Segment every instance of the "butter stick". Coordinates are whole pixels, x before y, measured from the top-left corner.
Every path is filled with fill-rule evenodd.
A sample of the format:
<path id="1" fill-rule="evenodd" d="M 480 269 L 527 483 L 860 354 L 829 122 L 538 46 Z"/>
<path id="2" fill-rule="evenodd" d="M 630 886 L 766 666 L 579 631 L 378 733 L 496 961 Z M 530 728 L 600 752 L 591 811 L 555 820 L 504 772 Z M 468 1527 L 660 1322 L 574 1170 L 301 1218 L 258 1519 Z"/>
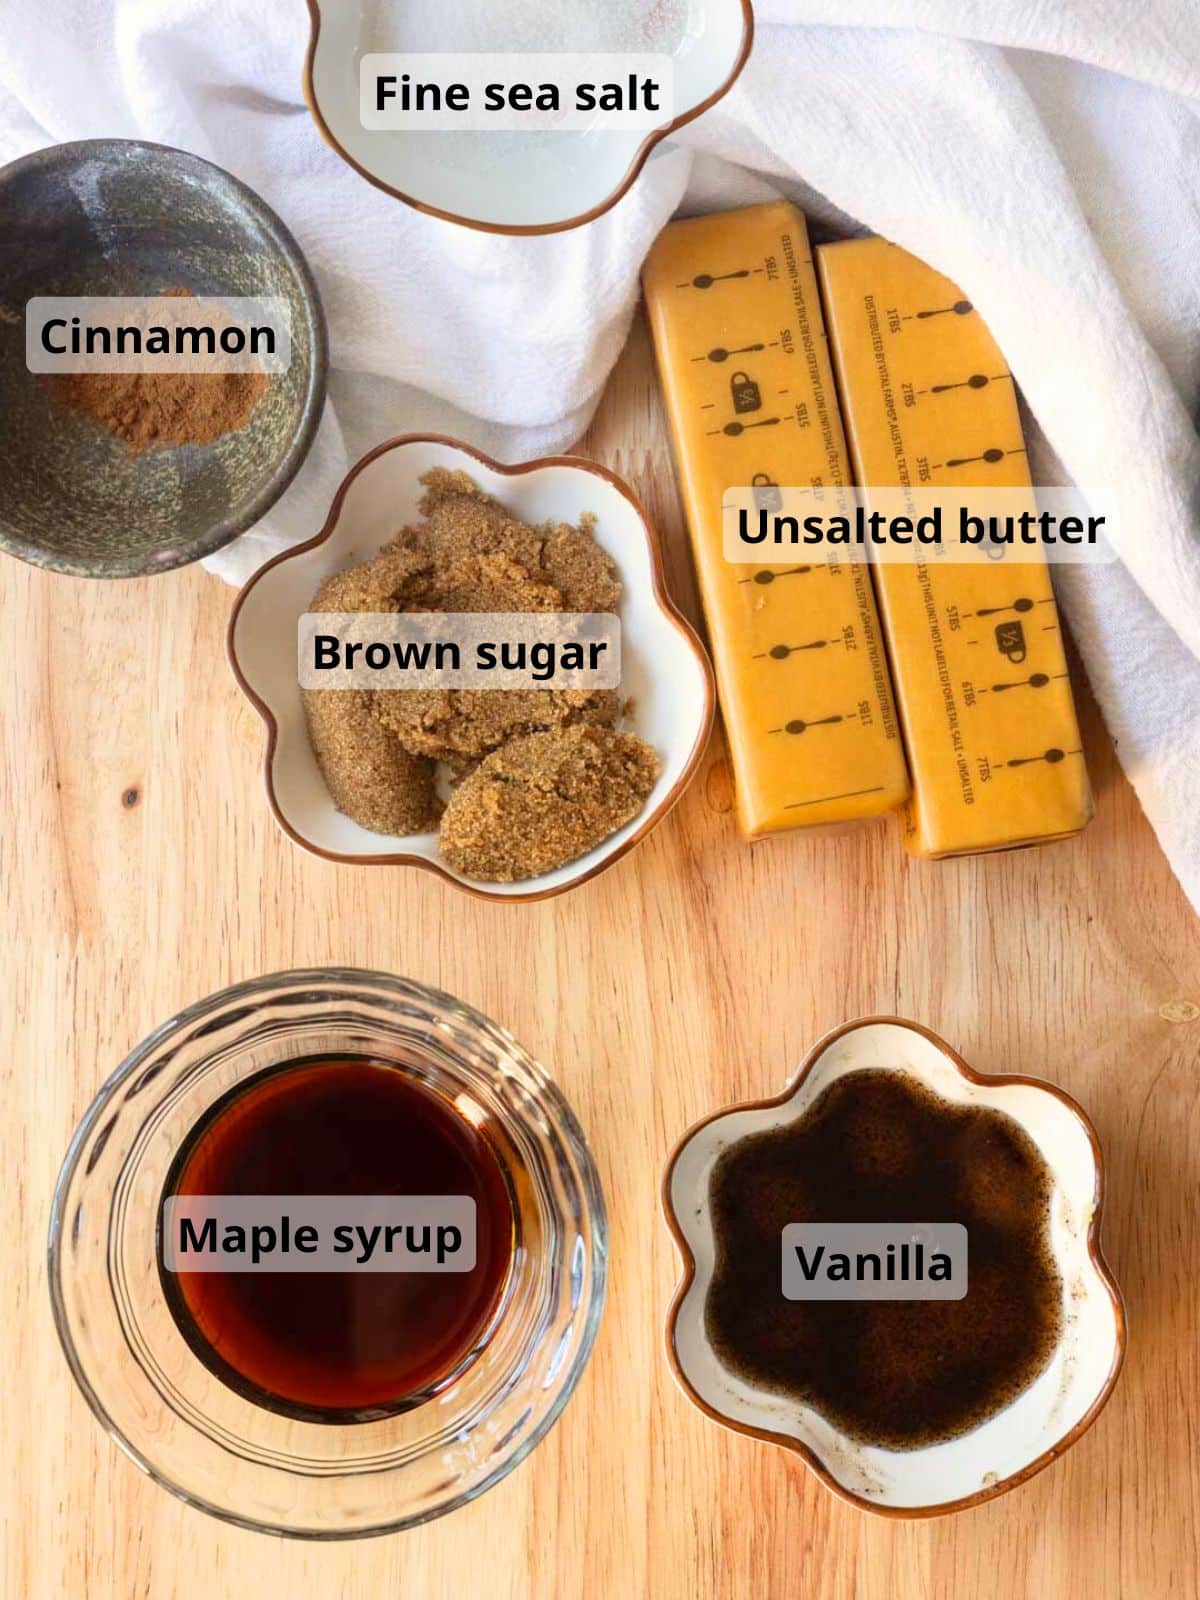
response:
<path id="1" fill-rule="evenodd" d="M 1092 801 L 1049 568 L 1039 551 L 1016 562 L 879 563 L 873 569 L 914 786 L 905 826 L 905 845 L 917 856 L 936 857 L 1017 847 L 1078 834 L 1092 816 Z M 959 491 L 1030 487 L 1031 482 L 1013 382 L 998 347 L 979 315 L 951 281 L 885 239 L 869 238 L 820 247 L 816 255 L 856 480 L 867 491 L 912 486 Z"/>
<path id="2" fill-rule="evenodd" d="M 644 289 L 714 661 L 742 832 L 752 839 L 786 829 L 847 823 L 899 809 L 908 796 L 908 779 L 869 572 L 863 563 L 809 555 L 770 566 L 729 562 L 723 552 L 723 504 L 729 490 L 741 487 L 842 487 L 850 473 L 805 223 L 797 209 L 783 202 L 673 223 L 660 234 L 644 268 Z"/>

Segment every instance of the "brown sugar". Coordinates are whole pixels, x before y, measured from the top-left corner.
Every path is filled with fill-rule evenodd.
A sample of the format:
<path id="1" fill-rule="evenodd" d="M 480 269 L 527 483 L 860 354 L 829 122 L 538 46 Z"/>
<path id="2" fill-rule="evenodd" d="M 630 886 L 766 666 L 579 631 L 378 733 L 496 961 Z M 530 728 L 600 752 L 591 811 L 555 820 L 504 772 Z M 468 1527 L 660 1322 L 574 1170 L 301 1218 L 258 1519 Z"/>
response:
<path id="1" fill-rule="evenodd" d="M 561 591 L 506 553 L 498 550 L 478 555 L 449 559 L 436 552 L 418 557 L 427 563 L 422 582 L 412 584 L 408 592 L 408 603 L 403 609 L 473 613 L 511 611 L 550 612 L 566 609 Z"/>
<path id="2" fill-rule="evenodd" d="M 408 595 L 430 568 L 428 559 L 413 551 L 390 545 L 374 558 L 330 575 L 321 583 L 311 603 L 312 612 L 395 612 L 411 609 L 407 603 Z"/>
<path id="3" fill-rule="evenodd" d="M 557 609 L 581 612 L 614 611 L 622 590 L 613 561 L 593 537 L 595 518 L 585 513 L 577 528 L 568 524 L 527 525 L 514 519 L 508 511 L 463 473 L 435 468 L 420 479 L 426 491 L 420 506 L 425 523 L 402 533 L 398 542 L 433 553 L 445 566 L 473 556 L 501 553 L 524 569 L 530 581 L 551 584 L 562 597 Z"/>
<path id="4" fill-rule="evenodd" d="M 375 832 L 397 835 L 423 832 L 435 826 L 441 809 L 435 794 L 433 762 L 406 751 L 374 714 L 370 690 L 304 690 L 302 694 L 311 744 L 336 808 L 361 826 Z M 332 575 L 322 582 L 312 602 L 313 610 L 337 612 L 398 610 L 395 596 L 424 564 L 423 557 L 389 548 L 373 560 Z"/>
<path id="5" fill-rule="evenodd" d="M 338 810 L 368 830 L 392 836 L 423 832 L 436 826 L 440 808 L 434 791 L 434 763 L 410 755 L 370 711 L 371 691 L 357 690 L 302 691 L 310 739 L 329 792 Z"/>
<path id="6" fill-rule="evenodd" d="M 585 723 L 519 738 L 494 751 L 457 789 L 442 818 L 440 849 L 449 863 L 468 876 L 487 881 L 514 882 L 546 873 L 575 860 L 605 840 L 640 812 L 658 777 L 661 763 L 653 749 L 636 735 Z"/>
<path id="7" fill-rule="evenodd" d="M 363 826 L 393 835 L 434 827 L 440 810 L 435 791 L 436 763 L 441 762 L 460 783 L 442 817 L 439 845 L 446 859 L 467 875 L 493 881 L 516 881 L 562 866 L 600 843 L 637 814 L 658 777 L 659 757 L 641 739 L 613 728 L 623 710 L 618 690 L 316 690 L 303 693 L 314 748 L 336 806 Z M 593 535 L 594 518 L 578 525 L 524 525 L 464 474 L 436 470 L 423 477 L 422 522 L 406 529 L 374 558 L 326 578 L 313 598 L 311 610 L 412 613 L 605 611 L 616 609 L 622 589 L 614 565 Z"/>
<path id="8" fill-rule="evenodd" d="M 411 752 L 443 760 L 457 768 L 492 751 L 511 738 L 541 730 L 583 722 L 612 724 L 621 711 L 618 691 L 542 690 L 380 691 L 374 695 L 376 715 Z"/>
<path id="9" fill-rule="evenodd" d="M 622 589 L 612 561 L 592 536 L 593 519 L 584 517 L 579 528 L 563 525 L 536 528 L 520 522 L 464 474 L 436 468 L 422 478 L 424 523 L 405 530 L 376 562 L 407 560 L 414 564 L 406 581 L 390 589 L 401 611 L 504 612 L 602 611 L 616 609 Z M 458 771 L 515 736 L 578 722 L 615 723 L 620 710 L 616 691 L 392 690 L 373 694 L 375 712 L 411 753 L 447 762 Z"/>

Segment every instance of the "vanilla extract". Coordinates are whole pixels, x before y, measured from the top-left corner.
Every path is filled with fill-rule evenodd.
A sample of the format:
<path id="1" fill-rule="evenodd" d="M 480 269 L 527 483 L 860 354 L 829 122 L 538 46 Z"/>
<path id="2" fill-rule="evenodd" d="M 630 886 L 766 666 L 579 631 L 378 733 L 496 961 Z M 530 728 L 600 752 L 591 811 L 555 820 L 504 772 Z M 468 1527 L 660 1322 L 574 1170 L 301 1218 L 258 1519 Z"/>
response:
<path id="1" fill-rule="evenodd" d="M 912 1449 L 964 1434 L 1010 1403 L 1046 1368 L 1061 1338 L 1063 1286 L 1048 1239 L 1052 1175 L 1039 1150 L 1017 1121 L 989 1107 L 945 1101 L 908 1072 L 867 1068 L 839 1077 L 798 1120 L 736 1142 L 721 1155 L 712 1172 L 709 1197 L 717 1257 L 705 1304 L 705 1330 L 721 1363 L 745 1382 L 812 1407 L 851 1438 L 892 1449 Z M 906 1226 L 920 1222 L 963 1225 L 967 1236 L 967 1290 L 961 1298 L 786 1299 L 781 1275 L 781 1244 L 789 1224 Z M 887 1253 L 879 1250 L 879 1273 L 887 1278 Z M 865 1278 L 874 1278 L 874 1264 L 863 1262 Z M 890 1268 L 900 1281 L 899 1254 Z"/>

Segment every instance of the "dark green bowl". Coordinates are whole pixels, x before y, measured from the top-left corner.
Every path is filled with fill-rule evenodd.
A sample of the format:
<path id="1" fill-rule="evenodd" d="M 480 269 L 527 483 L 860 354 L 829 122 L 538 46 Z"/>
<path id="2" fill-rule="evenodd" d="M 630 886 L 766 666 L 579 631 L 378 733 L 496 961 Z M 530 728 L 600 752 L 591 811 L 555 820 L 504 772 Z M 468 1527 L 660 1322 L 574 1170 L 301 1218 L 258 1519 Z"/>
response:
<path id="1" fill-rule="evenodd" d="M 53 146 L 0 169 L 0 477 L 0 548 L 36 565 L 83 576 L 120 577 L 169 570 L 213 553 L 260 519 L 290 483 L 312 444 L 324 402 L 327 368 L 327 335 L 319 294 L 306 262 L 290 232 L 258 196 L 223 170 L 186 152 L 137 141 L 95 140 Z M 275 376 L 245 428 L 204 446 L 184 446 L 133 454 L 107 430 L 62 406 L 53 378 L 28 372 L 25 353 L 25 302 L 38 295 L 153 295 L 180 285 L 199 295 L 283 296 L 291 309 L 292 360 L 288 372 Z"/>

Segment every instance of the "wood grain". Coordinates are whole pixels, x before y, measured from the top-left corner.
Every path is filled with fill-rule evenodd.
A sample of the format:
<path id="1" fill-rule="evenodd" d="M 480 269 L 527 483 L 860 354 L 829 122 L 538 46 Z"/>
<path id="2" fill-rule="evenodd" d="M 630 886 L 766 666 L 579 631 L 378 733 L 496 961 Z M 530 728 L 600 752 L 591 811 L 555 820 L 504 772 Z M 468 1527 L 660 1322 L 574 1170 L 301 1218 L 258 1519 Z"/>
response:
<path id="1" fill-rule="evenodd" d="M 7 990 L 2 1137 L 4 1596 L 217 1600 L 264 1595 L 459 1597 L 784 1597 L 927 1600 L 945 1596 L 1165 1597 L 1195 1594 L 1200 1518 L 1200 1008 L 1197 930 L 1086 698 L 1085 734 L 1099 815 L 1082 839 L 1043 850 L 933 865 L 906 860 L 890 824 L 831 839 L 790 836 L 750 848 L 737 841 L 719 732 L 696 782 L 669 820 L 612 871 L 567 897 L 521 908 L 472 901 L 421 872 L 330 866 L 292 848 L 270 822 L 260 780 L 262 729 L 235 689 L 222 652 L 230 591 L 197 569 L 142 582 L 99 584 L 45 575 L 6 558 L 0 565 L 8 660 L 0 716 Z M 551 1067 L 590 1132 L 612 1214 L 612 1291 L 595 1358 L 562 1421 L 525 1466 L 475 1505 L 413 1534 L 324 1547 L 253 1536 L 194 1513 L 144 1479 L 99 1430 L 70 1381 L 52 1329 L 44 1281 L 45 1226 L 52 1187 L 70 1132 L 103 1079 L 135 1042 L 178 1006 L 249 974 L 327 961 L 393 970 L 451 989 L 502 1022 Z M 1029 1070 L 1065 1085 L 1094 1115 L 1111 1165 L 1106 1248 L 1130 1302 L 1131 1344 L 1125 1374 L 1107 1411 L 1070 1455 L 1024 1488 L 972 1513 L 919 1525 L 879 1521 L 836 1502 L 785 1452 L 721 1431 L 675 1389 L 662 1354 L 662 1321 L 677 1267 L 656 1198 L 663 1157 L 690 1121 L 731 1099 L 774 1092 L 817 1034 L 851 1015 L 895 1011 L 929 1023 L 984 1071 Z M 638 324 L 583 449 L 629 477 L 657 517 L 674 594 L 695 614 L 695 596 L 645 335 Z"/>

